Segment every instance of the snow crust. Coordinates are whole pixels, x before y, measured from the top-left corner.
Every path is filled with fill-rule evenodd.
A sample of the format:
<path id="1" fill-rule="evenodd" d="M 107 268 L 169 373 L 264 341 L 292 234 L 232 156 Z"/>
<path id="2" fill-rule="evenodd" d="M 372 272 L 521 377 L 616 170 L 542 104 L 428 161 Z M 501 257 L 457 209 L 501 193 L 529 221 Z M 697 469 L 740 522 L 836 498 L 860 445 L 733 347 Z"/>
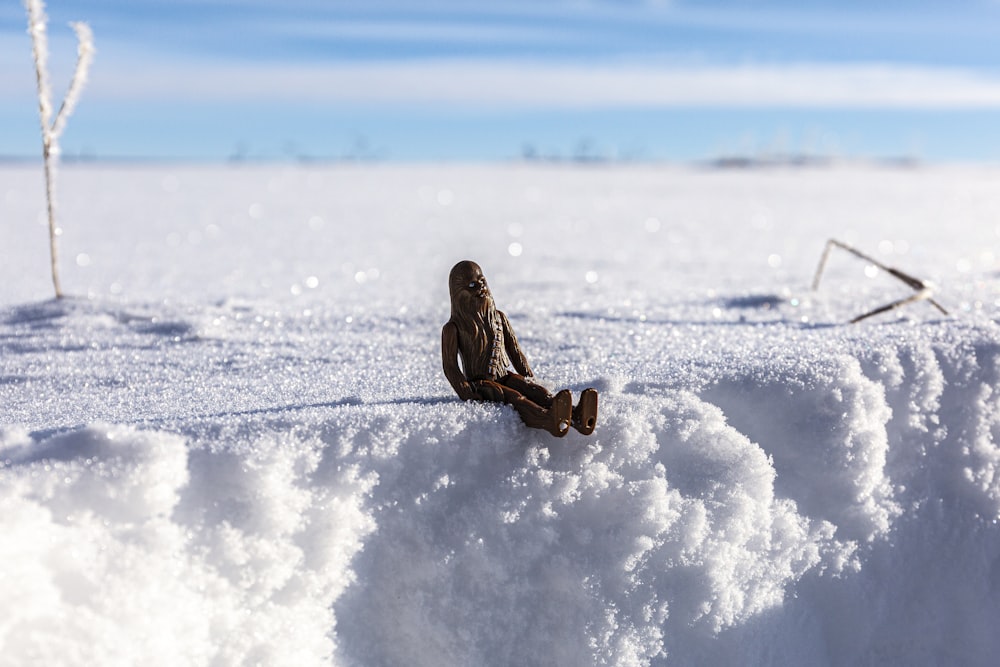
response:
<path id="1" fill-rule="evenodd" d="M 10 664 L 289 665 L 990 665 L 1000 650 L 1000 348 L 995 169 L 963 167 L 896 170 L 851 165 L 817 170 L 716 171 L 662 167 L 591 168 L 433 166 L 65 168 L 62 175 L 64 286 L 76 297 L 48 301 L 40 174 L 24 167 L 0 169 L 0 232 L 9 242 L 0 271 L 0 653 Z M 452 264 L 467 257 L 481 263 L 539 378 L 554 388 L 599 388 L 602 414 L 595 435 L 557 438 L 527 428 L 504 406 L 458 402 L 440 371 L 439 330 L 448 315 L 446 276 Z M 847 255 L 833 255 L 819 291 L 808 290 L 815 264 L 829 236 L 850 242 L 888 264 L 936 282 L 949 317 L 920 302 L 857 325 L 844 324 L 857 314 L 907 294 L 902 284 Z"/>

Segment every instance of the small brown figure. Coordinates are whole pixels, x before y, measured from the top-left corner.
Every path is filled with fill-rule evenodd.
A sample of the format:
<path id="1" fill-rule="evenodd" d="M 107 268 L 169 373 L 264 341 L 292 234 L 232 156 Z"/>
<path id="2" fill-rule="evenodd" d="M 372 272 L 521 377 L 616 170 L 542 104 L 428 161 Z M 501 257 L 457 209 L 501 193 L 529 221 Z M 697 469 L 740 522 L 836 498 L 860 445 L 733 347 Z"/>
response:
<path id="1" fill-rule="evenodd" d="M 497 309 L 480 267 L 474 262 L 466 260 L 454 265 L 449 276 L 451 318 L 442 329 L 442 361 L 445 375 L 461 399 L 502 402 L 512 405 L 527 426 L 546 430 L 556 437 L 564 437 L 571 425 L 584 435 L 590 435 L 596 426 L 598 395 L 596 389 L 588 388 L 582 392 L 578 405 L 574 409 L 570 390 L 563 389 L 554 396 L 545 388 L 532 381 L 532 372 L 506 315 Z"/>

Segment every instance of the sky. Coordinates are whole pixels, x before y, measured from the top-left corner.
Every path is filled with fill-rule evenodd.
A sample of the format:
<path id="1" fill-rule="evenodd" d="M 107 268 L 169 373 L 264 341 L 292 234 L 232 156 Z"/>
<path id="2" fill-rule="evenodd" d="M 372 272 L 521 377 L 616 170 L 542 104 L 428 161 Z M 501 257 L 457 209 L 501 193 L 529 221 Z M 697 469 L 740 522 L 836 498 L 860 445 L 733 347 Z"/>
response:
<path id="1" fill-rule="evenodd" d="M 487 2 L 480 0 L 245 0 L 51 0 L 47 5 L 50 57 L 56 105 L 63 95 L 77 52 L 69 21 L 87 21 L 94 31 L 97 53 L 86 89 L 60 143 L 66 158 L 213 160 L 258 159 L 504 160 L 522 158 L 686 161 L 793 153 L 852 158 L 908 158 L 931 161 L 998 161 L 1000 152 L 1000 0 L 550 0 Z M 40 153 L 35 79 L 24 6 L 17 0 L 4 0 L 0 7 L 0 157 L 27 157 Z"/>

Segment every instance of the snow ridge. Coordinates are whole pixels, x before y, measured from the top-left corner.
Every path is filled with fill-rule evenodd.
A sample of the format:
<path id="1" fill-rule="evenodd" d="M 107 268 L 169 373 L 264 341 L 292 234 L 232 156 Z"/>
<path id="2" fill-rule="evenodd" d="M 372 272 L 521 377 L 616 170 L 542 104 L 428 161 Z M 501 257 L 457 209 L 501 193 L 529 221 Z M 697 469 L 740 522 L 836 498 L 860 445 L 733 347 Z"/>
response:
<path id="1" fill-rule="evenodd" d="M 999 515 L 996 385 L 998 346 L 989 331 L 978 331 L 971 353 L 912 333 L 900 343 L 789 364 L 769 354 L 683 380 L 696 391 L 603 378 L 602 428 L 589 440 L 528 431 L 504 407 L 431 400 L 422 405 L 358 400 L 294 415 L 192 428 L 188 434 L 101 424 L 44 435 L 8 428 L 0 439 L 2 518 L 8 591 L 0 612 L 0 641 L 8 654 L 55 664 L 150 662 L 316 664 L 334 657 L 338 664 L 671 664 L 751 655 L 769 638 L 755 664 L 816 654 L 821 644 L 833 665 L 879 658 L 887 636 L 864 628 L 914 613 L 895 592 L 921 586 L 930 594 L 996 611 L 992 596 L 1000 582 L 1000 541 L 989 530 Z M 978 569 L 990 586 L 938 570 L 940 563 L 896 558 L 894 545 L 915 541 L 918 533 L 925 548 L 981 553 Z M 950 642 L 940 630 L 940 645 L 892 646 L 892 662 L 923 662 Z M 971 663 L 997 649 L 984 633 L 961 658 Z M 958 610 L 940 602 L 924 614 L 941 623 Z M 845 625 L 856 635 L 828 647 Z"/>

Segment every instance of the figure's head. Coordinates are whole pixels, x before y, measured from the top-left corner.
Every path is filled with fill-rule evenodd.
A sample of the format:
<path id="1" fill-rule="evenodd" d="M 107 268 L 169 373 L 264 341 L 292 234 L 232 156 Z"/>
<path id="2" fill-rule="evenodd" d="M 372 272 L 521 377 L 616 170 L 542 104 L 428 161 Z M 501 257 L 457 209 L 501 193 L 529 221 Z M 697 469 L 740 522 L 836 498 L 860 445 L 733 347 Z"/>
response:
<path id="1" fill-rule="evenodd" d="M 452 269 L 449 276 L 449 286 L 453 316 L 457 314 L 469 314 L 477 312 L 486 313 L 493 305 L 492 297 L 485 278 L 479 265 L 472 261 L 464 260 L 455 265 Z"/>

